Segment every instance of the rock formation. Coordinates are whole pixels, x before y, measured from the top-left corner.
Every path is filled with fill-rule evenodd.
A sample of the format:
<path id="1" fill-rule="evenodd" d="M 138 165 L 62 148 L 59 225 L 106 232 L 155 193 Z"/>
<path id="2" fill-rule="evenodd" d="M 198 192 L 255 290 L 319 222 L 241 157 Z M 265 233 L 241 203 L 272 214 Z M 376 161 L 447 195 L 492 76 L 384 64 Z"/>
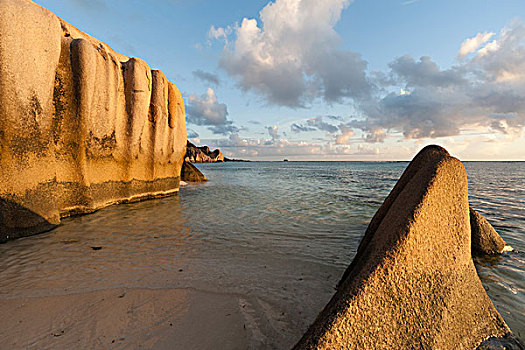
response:
<path id="1" fill-rule="evenodd" d="M 178 190 L 186 142 L 185 114 L 183 100 L 177 87 L 167 80 L 162 72 L 150 69 L 144 61 L 117 53 L 107 45 L 82 32 L 45 9 L 28 0 L 0 0 L 0 184 L 0 241 L 50 229 L 60 222 L 60 217 L 72 214 L 89 212 L 113 203 L 168 194 Z"/>
<path id="2" fill-rule="evenodd" d="M 182 166 L 181 175 L 181 179 L 182 181 L 193 182 L 204 182 L 208 181 L 206 177 L 200 171 L 200 170 L 191 163 L 186 161 L 184 161 Z"/>
<path id="3" fill-rule="evenodd" d="M 208 146 L 204 146 L 198 147 L 191 143 L 192 142 L 187 141 L 187 146 L 186 150 L 185 161 L 195 163 L 221 162 L 226 161 L 223 155 L 219 149 L 213 150 L 212 152 Z"/>
<path id="4" fill-rule="evenodd" d="M 489 299 L 477 275 L 471 255 L 471 234 L 466 172 L 461 162 L 450 156 L 446 150 L 437 146 L 430 146 L 423 149 L 412 161 L 371 221 L 354 259 L 343 276 L 336 293 L 297 345 L 295 349 L 388 349 L 392 348 L 405 349 L 473 349 L 496 338 L 513 342 L 511 332 Z"/>
<path id="5" fill-rule="evenodd" d="M 470 221 L 472 236 L 472 255 L 492 255 L 499 254 L 505 251 L 511 251 L 514 249 L 502 239 L 489 222 L 472 208 L 469 208 L 470 216 Z"/>

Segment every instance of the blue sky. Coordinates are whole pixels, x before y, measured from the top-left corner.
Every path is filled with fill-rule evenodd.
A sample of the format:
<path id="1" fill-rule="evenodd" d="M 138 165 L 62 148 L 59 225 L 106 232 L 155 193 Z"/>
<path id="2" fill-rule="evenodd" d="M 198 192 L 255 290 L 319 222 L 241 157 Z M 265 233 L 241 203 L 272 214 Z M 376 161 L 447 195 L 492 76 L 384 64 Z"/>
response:
<path id="1" fill-rule="evenodd" d="M 196 143 L 219 147 L 227 156 L 246 159 L 373 160 L 410 159 L 424 144 L 435 143 L 443 145 L 453 154 L 465 160 L 525 160 L 525 0 L 354 0 L 209 1 L 205 0 L 36 0 L 40 4 L 80 29 L 107 43 L 121 53 L 142 58 L 153 68 L 162 70 L 180 89 L 185 99 L 189 134 Z"/>

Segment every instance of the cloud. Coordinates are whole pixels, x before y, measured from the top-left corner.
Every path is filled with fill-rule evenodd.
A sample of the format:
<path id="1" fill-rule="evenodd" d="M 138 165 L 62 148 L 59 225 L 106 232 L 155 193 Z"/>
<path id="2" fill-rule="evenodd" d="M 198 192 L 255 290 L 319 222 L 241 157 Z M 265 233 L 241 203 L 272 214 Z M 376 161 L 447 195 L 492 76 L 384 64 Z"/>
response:
<path id="1" fill-rule="evenodd" d="M 312 131 L 318 130 L 316 128 L 302 125 L 295 123 L 294 122 L 291 126 L 291 131 L 295 133 L 296 133 Z"/>
<path id="2" fill-rule="evenodd" d="M 271 137 L 273 141 L 280 138 L 280 135 L 278 133 L 278 128 L 275 124 L 274 126 L 267 127 L 268 133 L 270 137 Z"/>
<path id="3" fill-rule="evenodd" d="M 401 132 L 406 139 L 434 138 L 459 135 L 462 131 L 468 129 L 482 130 L 518 136 L 522 133 L 525 123 L 525 25 L 519 21 L 514 21 L 500 31 L 497 38 L 484 47 L 478 45 L 474 50 L 470 59 L 465 59 L 449 69 L 442 69 L 428 57 L 422 57 L 417 61 L 408 55 L 398 58 L 391 63 L 387 79 L 382 79 L 381 86 L 387 93 L 359 103 L 359 107 L 365 118 L 351 121 L 350 125 L 367 133 L 366 142 L 381 142 L 386 136 L 386 132 Z M 400 92 L 391 91 L 395 86 Z M 470 50 L 477 45 L 472 44 Z"/>
<path id="4" fill-rule="evenodd" d="M 339 20 L 341 13 L 349 4 L 350 0 L 305 1 L 297 0 L 278 0 L 268 3 L 260 12 L 260 20 L 244 18 L 240 24 L 233 27 L 220 28 L 210 27 L 209 38 L 224 40 L 225 44 L 219 63 L 220 67 L 237 80 L 239 87 L 245 91 L 253 91 L 261 95 L 270 103 L 292 107 L 302 107 L 319 97 L 329 102 L 339 102 L 348 98 L 359 99 L 369 96 L 371 85 L 365 73 L 368 64 L 357 53 L 340 48 L 342 40 L 333 28 Z M 232 42 L 227 39 L 231 36 L 235 36 Z"/>
<path id="5" fill-rule="evenodd" d="M 401 5 L 410 5 L 418 2 L 421 0 L 408 0 L 401 2 Z"/>
<path id="6" fill-rule="evenodd" d="M 295 133 L 306 132 L 318 130 L 324 131 L 330 133 L 335 133 L 339 130 L 338 127 L 332 124 L 328 123 L 323 120 L 323 116 L 318 116 L 307 119 L 305 123 L 301 124 L 295 123 L 291 125 L 291 131 Z M 332 116 L 329 116 L 329 118 L 333 119 L 337 117 Z"/>
<path id="7" fill-rule="evenodd" d="M 464 83 L 464 79 L 459 73 L 457 68 L 453 68 L 446 70 L 440 70 L 439 66 L 428 56 L 424 56 L 419 59 L 419 61 L 415 61 L 410 55 L 405 55 L 398 58 L 389 64 L 389 66 L 393 75 L 406 84 L 406 88 L 417 86 L 426 86 L 445 87 Z"/>
<path id="8" fill-rule="evenodd" d="M 343 121 L 344 119 L 344 117 L 340 116 L 331 115 L 327 115 L 326 118 L 331 119 L 337 121 Z"/>
<path id="9" fill-rule="evenodd" d="M 368 145 L 358 144 L 357 146 L 345 144 L 339 145 L 332 142 L 318 142 L 292 141 L 282 138 L 275 138 L 272 143 L 264 139 L 256 139 L 243 138 L 234 132 L 228 139 L 212 140 L 205 140 L 212 147 L 219 147 L 223 153 L 229 156 L 241 158 L 246 157 L 253 157 L 273 159 L 292 157 L 311 159 L 317 157 L 325 157 L 325 156 L 338 158 L 342 157 L 363 156 L 368 159 L 374 159 L 380 153 L 379 148 Z"/>
<path id="10" fill-rule="evenodd" d="M 193 71 L 192 74 L 195 77 L 205 82 L 210 83 L 216 86 L 220 86 L 220 81 L 217 75 L 212 73 L 206 72 L 202 70 L 198 69 L 200 70 Z"/>
<path id="11" fill-rule="evenodd" d="M 355 135 L 354 131 L 350 128 L 344 125 L 340 125 L 339 128 L 341 132 L 341 134 L 336 136 L 336 144 L 339 145 L 348 144 L 349 141 L 351 137 Z"/>
<path id="12" fill-rule="evenodd" d="M 461 59 L 465 58 L 468 54 L 476 52 L 480 46 L 489 41 L 496 33 L 490 32 L 482 32 L 484 33 L 479 33 L 474 37 L 467 39 L 462 43 L 457 58 Z"/>
<path id="13" fill-rule="evenodd" d="M 219 40 L 223 39 L 227 42 L 229 36 L 233 30 L 233 28 L 229 26 L 225 28 L 216 28 L 212 25 L 209 30 L 208 33 L 208 37 L 211 39 Z"/>
<path id="14" fill-rule="evenodd" d="M 228 123 L 224 125 L 218 125 L 207 128 L 210 130 L 215 134 L 222 134 L 227 135 L 227 134 L 239 132 L 240 130 L 239 128 L 232 124 L 234 122 L 228 121 Z"/>
<path id="15" fill-rule="evenodd" d="M 232 121 L 227 119 L 228 113 L 226 104 L 222 103 L 219 103 L 216 95 L 213 89 L 209 88 L 208 87 L 207 92 L 200 96 L 193 94 L 189 96 L 186 106 L 187 121 L 192 124 L 199 125 L 208 126 L 211 131 L 216 134 L 227 134 L 233 132 L 237 132 L 240 130 L 235 126 L 234 126 Z"/>
<path id="16" fill-rule="evenodd" d="M 187 138 L 192 138 L 190 139 L 197 138 L 199 137 L 199 134 L 195 131 L 191 129 L 187 129 Z"/>
<path id="17" fill-rule="evenodd" d="M 377 147 L 373 147 L 368 145 L 359 144 L 357 148 L 357 150 L 356 154 L 363 155 L 377 155 L 379 154 L 379 150 Z"/>
<path id="18" fill-rule="evenodd" d="M 339 129 L 335 126 L 331 124 L 324 122 L 322 116 L 317 116 L 311 118 L 307 120 L 307 125 L 313 127 L 317 128 L 319 130 L 325 131 L 329 133 L 336 133 Z"/>

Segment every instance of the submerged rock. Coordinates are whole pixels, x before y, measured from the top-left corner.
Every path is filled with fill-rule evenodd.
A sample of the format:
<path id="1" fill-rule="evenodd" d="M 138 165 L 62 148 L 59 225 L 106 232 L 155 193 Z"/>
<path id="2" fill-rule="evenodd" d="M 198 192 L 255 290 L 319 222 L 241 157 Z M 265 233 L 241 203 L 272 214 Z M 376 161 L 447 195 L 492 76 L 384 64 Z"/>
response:
<path id="1" fill-rule="evenodd" d="M 178 190 L 186 142 L 184 104 L 179 90 L 159 71 L 152 70 L 144 61 L 117 53 L 106 44 L 82 32 L 44 8 L 28 0 L 0 0 L 0 184 L 0 241 L 45 231 L 59 224 L 60 218 L 71 214 L 86 213 L 114 203 L 171 194 Z"/>
<path id="2" fill-rule="evenodd" d="M 193 182 L 204 182 L 208 181 L 207 179 L 198 168 L 191 163 L 184 160 L 181 172 L 181 179 L 182 181 Z"/>
<path id="3" fill-rule="evenodd" d="M 372 220 L 358 249 L 356 256 L 344 274 L 337 291 L 294 349 L 372 349 L 383 348 L 412 349 L 417 348 L 432 349 L 475 348 L 490 337 L 502 339 L 512 336 L 510 330 L 489 299 L 477 275 L 471 255 L 471 235 L 466 173 L 462 163 L 439 146 L 427 146 L 411 162 Z"/>
<path id="4" fill-rule="evenodd" d="M 470 222 L 472 234 L 472 255 L 492 255 L 499 254 L 505 251 L 513 251 L 512 247 L 509 245 L 502 239 L 489 222 L 472 208 L 469 208 L 470 212 Z"/>

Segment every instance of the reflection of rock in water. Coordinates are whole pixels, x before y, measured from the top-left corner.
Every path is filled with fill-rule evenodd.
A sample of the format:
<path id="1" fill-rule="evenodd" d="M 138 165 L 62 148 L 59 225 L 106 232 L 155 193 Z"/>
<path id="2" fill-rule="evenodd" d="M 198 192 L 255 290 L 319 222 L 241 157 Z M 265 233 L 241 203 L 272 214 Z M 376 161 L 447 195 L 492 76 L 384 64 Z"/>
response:
<path id="1" fill-rule="evenodd" d="M 340 348 L 363 349 L 386 348 L 475 348 L 488 338 L 511 338 L 511 332 L 486 294 L 477 275 L 471 256 L 471 236 L 466 174 L 462 163 L 449 155 L 447 151 L 437 146 L 428 146 L 421 151 L 409 165 L 372 220 L 358 249 L 356 256 L 344 274 L 336 293 L 297 345 L 295 349 L 329 349 Z M 510 342 L 515 340 L 500 340 Z"/>
<path id="2" fill-rule="evenodd" d="M 2 0 L 0 5 L 0 93 L 0 197 L 28 210 L 14 210 L 12 205 L 1 205 L 1 214 L 4 218 L 0 230 L 0 240 L 40 232 L 60 222 L 60 216 L 89 212 L 116 202 L 169 194 L 178 190 L 181 169 L 186 143 L 186 132 L 183 100 L 177 87 L 168 81 L 162 72 L 153 70 L 142 60 L 125 56 L 114 51 L 107 45 L 80 31 L 45 9 L 27 0 Z M 36 213 L 38 219 L 23 212 Z"/>

